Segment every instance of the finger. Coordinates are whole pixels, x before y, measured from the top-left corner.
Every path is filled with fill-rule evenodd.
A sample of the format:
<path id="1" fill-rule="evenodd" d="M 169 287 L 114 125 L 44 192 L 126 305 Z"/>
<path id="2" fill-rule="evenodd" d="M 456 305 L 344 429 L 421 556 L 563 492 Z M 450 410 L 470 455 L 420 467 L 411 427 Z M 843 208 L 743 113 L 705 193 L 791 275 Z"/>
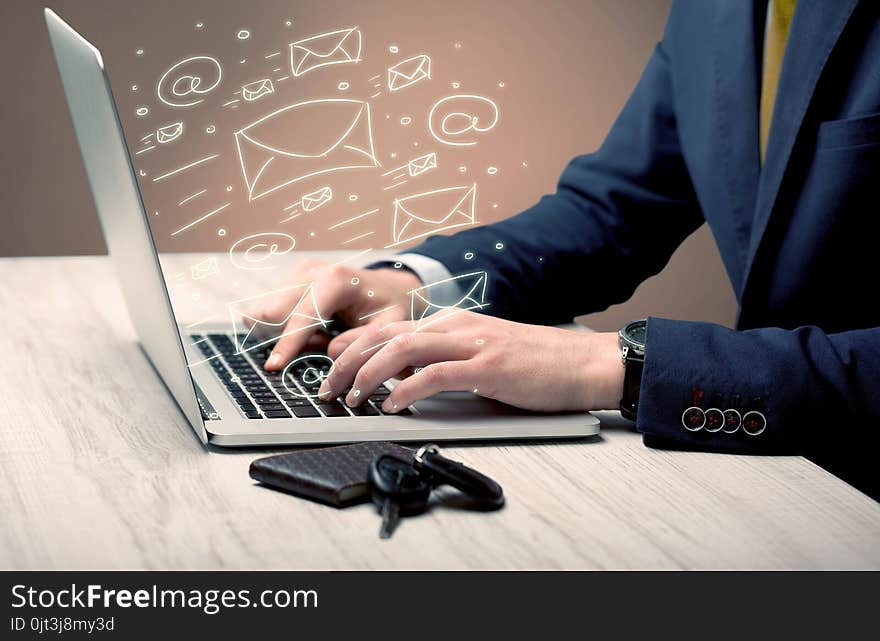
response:
<path id="1" fill-rule="evenodd" d="M 433 363 L 466 360 L 475 354 L 476 348 L 473 344 L 467 345 L 457 338 L 448 334 L 424 333 L 399 335 L 374 353 L 358 370 L 346 399 L 348 405 L 354 407 L 360 404 L 373 393 L 378 386 L 409 367 L 422 367 Z"/>
<path id="2" fill-rule="evenodd" d="M 440 362 L 428 365 L 415 374 L 403 380 L 395 386 L 388 398 L 384 401 L 381 410 L 386 413 L 395 413 L 411 405 L 417 401 L 445 391 L 470 391 L 478 394 L 480 378 L 491 374 L 484 371 L 480 372 L 471 359 L 452 362 Z"/>
<path id="3" fill-rule="evenodd" d="M 323 382 L 319 392 L 338 394 L 349 388 L 358 370 L 370 357 L 375 350 L 380 348 L 397 335 L 412 333 L 412 323 L 408 321 L 397 321 L 383 325 L 377 324 L 371 324 L 335 359 L 334 366 L 330 374 Z"/>
<path id="4" fill-rule="evenodd" d="M 441 309 L 430 315 L 413 322 L 414 331 L 447 332 L 468 323 L 474 313 L 460 308 L 452 307 Z"/>
<path id="5" fill-rule="evenodd" d="M 370 329 L 369 325 L 358 326 L 341 333 L 330 341 L 328 348 L 328 355 L 335 360 L 338 356 L 342 354 L 347 347 L 366 331 Z"/>
<path id="6" fill-rule="evenodd" d="M 323 283 L 314 286 L 313 295 L 302 300 L 297 299 L 285 313 L 289 314 L 293 312 L 293 306 L 302 306 L 300 310 L 303 314 L 295 314 L 291 316 L 264 367 L 268 371 L 274 371 L 282 369 L 291 359 L 300 354 L 310 338 L 317 331 L 318 327 L 312 317 L 318 317 L 328 319 L 344 304 L 346 292 L 338 283 L 331 280 L 324 280 Z"/>
<path id="7" fill-rule="evenodd" d="M 331 339 L 328 335 L 323 332 L 316 331 L 308 340 L 304 348 L 305 351 L 313 351 L 322 352 L 326 351 Z"/>

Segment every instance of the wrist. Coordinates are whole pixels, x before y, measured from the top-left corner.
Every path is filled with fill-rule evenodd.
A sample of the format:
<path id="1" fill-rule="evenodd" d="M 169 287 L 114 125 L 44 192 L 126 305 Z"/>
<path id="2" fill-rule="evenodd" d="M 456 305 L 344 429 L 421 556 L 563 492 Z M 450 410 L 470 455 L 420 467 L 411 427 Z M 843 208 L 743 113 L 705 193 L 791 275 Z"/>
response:
<path id="1" fill-rule="evenodd" d="M 393 288 L 401 292 L 408 292 L 411 290 L 422 286 L 423 284 L 417 275 L 411 270 L 404 268 L 399 269 L 382 267 L 374 270 L 375 272 L 380 273 L 385 281 Z"/>
<path id="2" fill-rule="evenodd" d="M 621 352 L 617 334 L 612 332 L 592 333 L 587 336 L 591 344 L 589 351 L 589 363 L 585 370 L 584 388 L 587 395 L 587 409 L 599 410 L 604 409 L 618 409 L 623 390 L 625 369 L 621 360 Z"/>

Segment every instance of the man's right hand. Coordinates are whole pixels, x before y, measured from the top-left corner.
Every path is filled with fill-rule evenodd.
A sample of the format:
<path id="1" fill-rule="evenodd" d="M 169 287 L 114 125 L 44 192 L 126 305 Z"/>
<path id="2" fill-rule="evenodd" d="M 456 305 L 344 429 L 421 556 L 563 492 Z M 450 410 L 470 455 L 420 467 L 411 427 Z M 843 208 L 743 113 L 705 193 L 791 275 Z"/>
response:
<path id="1" fill-rule="evenodd" d="M 410 270 L 389 268 L 375 269 L 359 269 L 304 258 L 285 281 L 290 284 L 313 283 L 317 310 L 304 310 L 327 320 L 335 316 L 352 328 L 333 339 L 327 348 L 329 356 L 334 359 L 368 327 L 377 324 L 383 325 L 410 318 L 410 290 L 422 286 L 421 281 Z M 316 328 L 303 329 L 309 324 L 308 319 L 293 315 L 288 322 L 265 364 L 266 371 L 276 371 L 281 369 L 309 345 L 314 345 Z M 281 323 L 297 302 L 296 297 L 302 294 L 295 291 L 279 293 L 276 297 L 261 302 L 260 306 L 248 311 L 252 317 L 268 323 Z"/>

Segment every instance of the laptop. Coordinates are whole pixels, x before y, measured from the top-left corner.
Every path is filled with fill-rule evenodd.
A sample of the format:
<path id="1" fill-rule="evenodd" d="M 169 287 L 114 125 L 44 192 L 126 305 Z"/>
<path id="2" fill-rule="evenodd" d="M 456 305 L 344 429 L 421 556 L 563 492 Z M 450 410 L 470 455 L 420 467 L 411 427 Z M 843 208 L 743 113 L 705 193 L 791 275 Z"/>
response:
<path id="1" fill-rule="evenodd" d="M 540 414 L 527 412 L 470 394 L 446 393 L 418 402 L 400 414 L 384 415 L 379 407 L 394 385 L 389 381 L 376 392 L 361 409 L 353 410 L 337 400 L 322 401 L 316 397 L 317 386 L 329 366 L 326 354 L 301 355 L 284 379 L 263 369 L 266 351 L 239 350 L 241 327 L 199 325 L 199 331 L 190 331 L 176 320 L 108 79 L 99 51 L 47 7 L 45 17 L 86 172 L 111 257 L 118 275 L 126 305 L 144 352 L 202 442 L 222 447 L 356 442 L 372 440 L 417 441 L 583 437 L 599 433 L 599 420 L 588 413 Z"/>

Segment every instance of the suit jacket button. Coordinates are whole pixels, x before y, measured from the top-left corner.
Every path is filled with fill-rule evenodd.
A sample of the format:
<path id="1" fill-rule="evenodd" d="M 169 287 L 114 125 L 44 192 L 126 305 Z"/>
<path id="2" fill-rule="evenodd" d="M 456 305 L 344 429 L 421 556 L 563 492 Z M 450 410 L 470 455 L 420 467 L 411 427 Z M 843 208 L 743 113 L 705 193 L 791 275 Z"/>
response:
<path id="1" fill-rule="evenodd" d="M 754 410 L 746 413 L 742 419 L 742 426 L 744 431 L 751 436 L 756 436 L 762 433 L 766 429 L 767 423 L 766 418 L 763 413 Z"/>
<path id="2" fill-rule="evenodd" d="M 710 408 L 705 411 L 705 424 L 704 428 L 706 432 L 714 433 L 719 431 L 725 424 L 724 416 L 721 410 L 716 408 Z"/>
<path id="3" fill-rule="evenodd" d="M 739 411 L 735 409 L 728 409 L 724 411 L 724 419 L 725 421 L 723 431 L 728 434 L 733 434 L 738 430 L 742 423 L 742 417 Z"/>
<path id="4" fill-rule="evenodd" d="M 701 408 L 693 406 L 686 409 L 682 415 L 682 425 L 689 431 L 699 431 L 705 425 L 706 419 L 704 411 Z"/>

